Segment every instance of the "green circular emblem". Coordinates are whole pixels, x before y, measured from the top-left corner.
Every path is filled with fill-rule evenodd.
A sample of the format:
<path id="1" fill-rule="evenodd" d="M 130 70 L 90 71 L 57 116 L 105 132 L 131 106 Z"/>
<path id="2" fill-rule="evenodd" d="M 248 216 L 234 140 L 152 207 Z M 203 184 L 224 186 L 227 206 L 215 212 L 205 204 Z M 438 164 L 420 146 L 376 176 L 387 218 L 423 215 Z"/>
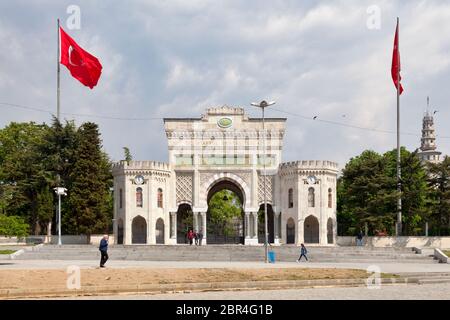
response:
<path id="1" fill-rule="evenodd" d="M 224 128 L 228 128 L 232 126 L 232 120 L 233 119 L 225 117 L 227 118 L 223 118 L 219 119 L 217 123 L 219 127 Z"/>

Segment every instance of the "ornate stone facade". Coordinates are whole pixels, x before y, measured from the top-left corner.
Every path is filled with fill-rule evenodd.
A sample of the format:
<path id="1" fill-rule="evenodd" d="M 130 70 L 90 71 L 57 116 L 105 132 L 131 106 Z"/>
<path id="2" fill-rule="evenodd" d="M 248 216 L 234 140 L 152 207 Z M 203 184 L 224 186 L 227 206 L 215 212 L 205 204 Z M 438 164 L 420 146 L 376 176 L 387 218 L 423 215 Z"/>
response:
<path id="1" fill-rule="evenodd" d="M 241 199 L 243 210 L 243 223 L 242 243 L 250 245 L 261 243 L 261 219 L 257 215 L 264 207 L 264 178 L 266 182 L 266 199 L 268 208 L 269 241 L 278 244 L 292 243 L 298 245 L 303 242 L 330 245 L 335 244 L 336 228 L 336 180 L 338 168 L 336 163 L 328 161 L 302 161 L 285 163 L 281 161 L 286 118 L 265 118 L 265 134 L 262 129 L 262 119 L 248 117 L 243 109 L 224 106 L 210 109 L 199 118 L 168 118 L 164 120 L 169 152 L 169 162 L 136 161 L 116 163 L 113 168 L 115 201 L 114 206 L 114 229 L 116 242 L 127 244 L 139 243 L 156 244 L 171 244 L 182 243 L 183 232 L 180 228 L 182 207 L 192 216 L 192 228 L 203 233 L 203 244 L 208 243 L 207 223 L 208 213 L 208 202 L 211 196 L 222 189 L 233 190 Z M 266 150 L 262 149 L 264 136 L 266 140 Z"/>

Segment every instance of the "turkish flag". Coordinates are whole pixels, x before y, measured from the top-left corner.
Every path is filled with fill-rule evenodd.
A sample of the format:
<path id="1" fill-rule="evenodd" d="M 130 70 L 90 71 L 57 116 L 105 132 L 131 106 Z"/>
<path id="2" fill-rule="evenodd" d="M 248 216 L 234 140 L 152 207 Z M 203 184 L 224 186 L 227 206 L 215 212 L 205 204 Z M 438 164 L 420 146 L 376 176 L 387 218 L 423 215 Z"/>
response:
<path id="1" fill-rule="evenodd" d="M 398 35 L 399 24 L 397 20 L 396 34 L 395 32 L 394 44 L 392 61 L 391 72 L 392 78 L 395 85 L 396 89 L 398 88 L 400 95 L 403 91 L 403 88 L 400 82 L 401 80 L 400 72 L 401 68 L 400 63 L 399 42 L 399 33 Z"/>
<path id="2" fill-rule="evenodd" d="M 83 49 L 60 27 L 60 63 L 66 66 L 72 76 L 80 81 L 83 85 L 88 86 L 91 90 L 97 84 L 101 74 L 102 66 L 98 59 Z"/>

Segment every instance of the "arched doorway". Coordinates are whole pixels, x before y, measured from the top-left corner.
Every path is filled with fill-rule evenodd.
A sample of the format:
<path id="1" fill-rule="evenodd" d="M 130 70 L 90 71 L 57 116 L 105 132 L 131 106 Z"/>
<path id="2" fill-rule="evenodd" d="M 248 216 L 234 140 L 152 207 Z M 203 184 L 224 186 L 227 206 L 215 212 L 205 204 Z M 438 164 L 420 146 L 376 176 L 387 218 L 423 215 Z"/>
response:
<path id="1" fill-rule="evenodd" d="M 122 219 L 118 219 L 117 226 L 117 244 L 123 244 L 123 229 L 124 231 L 123 225 L 123 221 Z"/>
<path id="2" fill-rule="evenodd" d="M 135 244 L 146 244 L 147 242 L 147 224 L 145 219 L 141 216 L 138 216 L 133 219 L 132 224 L 132 243 Z"/>
<path id="3" fill-rule="evenodd" d="M 319 223 L 317 218 L 311 215 L 305 219 L 304 226 L 304 239 L 305 243 L 319 243 Z"/>
<path id="4" fill-rule="evenodd" d="M 264 218 L 265 220 L 264 208 L 264 204 L 262 204 L 259 209 L 258 214 L 258 242 L 260 243 L 264 243 L 265 241 L 265 225 Z M 268 242 L 270 243 L 274 243 L 274 213 L 271 204 L 267 204 L 268 229 Z"/>
<path id="5" fill-rule="evenodd" d="M 156 222 L 156 244 L 164 244 L 164 222 L 162 218 L 158 218 Z"/>
<path id="6" fill-rule="evenodd" d="M 286 225 L 286 243 L 289 244 L 294 244 L 295 242 L 295 223 L 293 218 L 289 218 Z"/>
<path id="7" fill-rule="evenodd" d="M 243 203 L 245 203 L 244 193 L 238 185 L 233 181 L 225 179 L 217 182 L 209 189 L 207 199 L 208 209 L 206 217 L 207 233 L 207 238 L 208 244 L 244 244 L 245 235 L 244 226 L 244 216 Z"/>
<path id="8" fill-rule="evenodd" d="M 329 218 L 327 222 L 327 243 L 329 244 L 333 244 L 334 233 L 333 232 L 333 222 L 332 218 Z"/>
<path id="9" fill-rule="evenodd" d="M 187 232 L 192 229 L 193 231 L 193 214 L 192 210 L 191 205 L 185 203 L 178 205 L 177 216 L 177 243 L 180 244 L 187 244 L 188 242 L 187 236 Z"/>

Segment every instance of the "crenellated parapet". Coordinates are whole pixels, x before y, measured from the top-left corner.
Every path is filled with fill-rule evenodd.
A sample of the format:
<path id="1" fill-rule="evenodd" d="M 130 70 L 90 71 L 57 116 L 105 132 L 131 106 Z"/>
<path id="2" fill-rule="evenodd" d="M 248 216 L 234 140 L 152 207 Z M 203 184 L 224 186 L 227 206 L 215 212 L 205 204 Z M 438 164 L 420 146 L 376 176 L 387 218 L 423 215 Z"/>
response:
<path id="1" fill-rule="evenodd" d="M 128 162 L 123 160 L 118 162 L 117 162 L 112 165 L 112 172 L 114 176 L 121 175 L 135 175 L 139 174 L 152 175 L 158 175 L 163 176 L 170 177 L 171 173 L 170 164 L 156 161 L 130 161 Z"/>
<path id="2" fill-rule="evenodd" d="M 300 175 L 321 174 L 332 174 L 337 175 L 339 171 L 338 163 L 326 160 L 302 160 L 300 161 L 288 162 L 280 164 L 279 169 L 279 173 L 281 176 L 294 175 L 302 174 Z"/>

